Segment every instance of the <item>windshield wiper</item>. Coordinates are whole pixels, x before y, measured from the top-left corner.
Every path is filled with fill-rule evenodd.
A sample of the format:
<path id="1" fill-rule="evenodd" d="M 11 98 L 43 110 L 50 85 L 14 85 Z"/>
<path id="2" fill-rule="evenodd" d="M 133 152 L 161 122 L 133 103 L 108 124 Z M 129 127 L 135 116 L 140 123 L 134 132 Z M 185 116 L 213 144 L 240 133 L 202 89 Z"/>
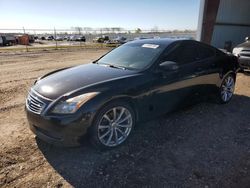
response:
<path id="1" fill-rule="evenodd" d="M 104 63 L 100 63 L 99 65 L 110 66 L 108 67 L 114 68 L 126 70 L 127 68 L 124 67 L 111 64 Z"/>
<path id="2" fill-rule="evenodd" d="M 112 68 L 114 68 L 126 70 L 126 68 L 124 67 L 114 65 L 110 64 L 108 66 Z"/>

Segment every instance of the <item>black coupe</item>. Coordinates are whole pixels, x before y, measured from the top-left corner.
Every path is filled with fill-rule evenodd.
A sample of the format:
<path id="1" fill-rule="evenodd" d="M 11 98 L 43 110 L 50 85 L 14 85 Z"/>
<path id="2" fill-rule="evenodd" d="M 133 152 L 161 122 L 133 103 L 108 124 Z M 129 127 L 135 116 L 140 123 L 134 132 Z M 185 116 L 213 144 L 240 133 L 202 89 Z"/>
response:
<path id="1" fill-rule="evenodd" d="M 107 148 L 118 146 L 126 141 L 133 130 L 136 122 L 144 121 L 168 112 L 180 107 L 198 97 L 210 94 L 215 94 L 220 103 L 226 103 L 230 101 L 234 92 L 236 76 L 239 67 L 236 56 L 226 54 L 215 48 L 200 42 L 189 40 L 155 39 L 146 39 L 144 40 L 138 40 L 127 43 L 111 51 L 92 63 L 58 70 L 38 78 L 30 90 L 26 102 L 26 111 L 31 130 L 40 138 L 48 142 L 66 146 L 72 146 L 80 144 L 84 136 L 88 134 L 92 143 L 97 146 Z"/>

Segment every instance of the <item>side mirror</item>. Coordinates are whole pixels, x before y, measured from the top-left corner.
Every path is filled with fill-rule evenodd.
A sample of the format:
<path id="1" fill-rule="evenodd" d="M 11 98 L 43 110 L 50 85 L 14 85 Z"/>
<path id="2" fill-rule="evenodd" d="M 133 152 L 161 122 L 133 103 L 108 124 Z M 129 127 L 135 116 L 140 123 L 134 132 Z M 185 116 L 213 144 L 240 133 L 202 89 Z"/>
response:
<path id="1" fill-rule="evenodd" d="M 248 41 L 250 41 L 250 37 L 246 37 L 245 39 L 246 43 Z"/>
<path id="2" fill-rule="evenodd" d="M 179 69 L 179 67 L 177 63 L 172 61 L 167 61 L 163 62 L 159 65 L 160 69 L 167 71 L 175 71 Z"/>

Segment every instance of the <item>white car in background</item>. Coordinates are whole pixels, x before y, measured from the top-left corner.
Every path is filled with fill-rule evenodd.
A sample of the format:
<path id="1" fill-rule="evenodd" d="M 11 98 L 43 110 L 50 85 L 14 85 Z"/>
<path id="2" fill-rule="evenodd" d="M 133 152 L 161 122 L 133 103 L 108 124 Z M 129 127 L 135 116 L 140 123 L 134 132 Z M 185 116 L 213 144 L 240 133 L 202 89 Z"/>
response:
<path id="1" fill-rule="evenodd" d="M 250 37 L 246 37 L 245 42 L 241 44 L 240 44 L 233 49 L 233 54 L 238 57 L 239 61 L 239 64 L 242 70 L 250 69 Z"/>

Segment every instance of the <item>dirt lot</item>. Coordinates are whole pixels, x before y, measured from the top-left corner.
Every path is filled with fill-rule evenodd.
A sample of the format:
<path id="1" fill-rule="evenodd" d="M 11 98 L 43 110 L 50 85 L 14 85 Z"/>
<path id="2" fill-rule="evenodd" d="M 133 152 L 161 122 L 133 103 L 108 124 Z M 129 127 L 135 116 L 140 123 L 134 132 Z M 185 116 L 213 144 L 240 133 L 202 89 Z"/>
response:
<path id="1" fill-rule="evenodd" d="M 55 69 L 90 62 L 107 51 L 105 50 L 90 50 L 86 50 L 21 53 L 0 53 L 0 187 L 125 187 L 250 187 L 250 79 L 247 75 L 239 74 L 237 80 L 236 94 L 230 104 L 219 105 L 209 101 L 164 116 L 152 121 L 141 123 L 137 126 L 130 140 L 123 146 L 115 150 L 99 152 L 90 146 L 87 140 L 81 148 L 57 148 L 46 144 L 36 139 L 29 130 L 24 111 L 24 102 L 27 91 L 37 77 Z"/>

